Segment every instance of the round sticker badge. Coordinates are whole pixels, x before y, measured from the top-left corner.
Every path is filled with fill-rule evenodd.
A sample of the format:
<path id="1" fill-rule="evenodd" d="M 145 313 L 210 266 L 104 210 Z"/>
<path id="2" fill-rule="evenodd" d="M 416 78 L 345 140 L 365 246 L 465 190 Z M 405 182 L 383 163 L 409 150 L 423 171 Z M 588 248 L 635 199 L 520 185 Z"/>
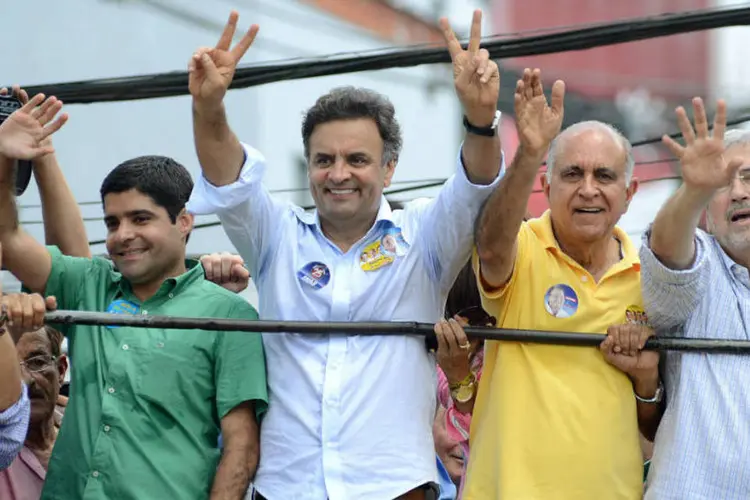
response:
<path id="1" fill-rule="evenodd" d="M 326 286 L 330 280 L 330 270 L 324 263 L 318 262 L 310 262 L 297 272 L 297 278 L 304 284 L 318 290 Z"/>
<path id="2" fill-rule="evenodd" d="M 400 228 L 395 227 L 387 230 L 380 240 L 380 250 L 382 254 L 391 257 L 399 256 L 400 257 L 405 255 L 409 247 L 408 243 L 405 240 Z"/>
<path id="3" fill-rule="evenodd" d="M 636 305 L 631 305 L 627 307 L 625 313 L 625 317 L 626 323 L 644 325 L 648 325 L 648 318 L 644 310 L 640 307 Z"/>
<path id="4" fill-rule="evenodd" d="M 545 310 L 554 317 L 559 318 L 567 318 L 573 316 L 577 311 L 579 304 L 578 298 L 576 293 L 570 286 L 563 284 L 556 284 L 549 288 L 545 294 L 544 299 Z"/>
<path id="5" fill-rule="evenodd" d="M 110 303 L 106 310 L 107 313 L 118 314 L 132 314 L 134 315 L 140 313 L 140 306 L 137 304 L 124 299 L 117 299 Z M 112 329 L 120 327 L 118 326 L 107 325 L 107 329 L 108 328 Z"/>

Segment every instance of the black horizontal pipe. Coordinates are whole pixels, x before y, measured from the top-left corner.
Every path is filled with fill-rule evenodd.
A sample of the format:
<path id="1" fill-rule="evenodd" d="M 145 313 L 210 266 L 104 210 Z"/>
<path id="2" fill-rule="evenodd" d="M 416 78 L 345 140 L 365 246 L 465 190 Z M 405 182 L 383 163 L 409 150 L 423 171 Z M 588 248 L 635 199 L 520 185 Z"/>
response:
<path id="1" fill-rule="evenodd" d="M 423 335 L 427 337 L 428 345 L 435 346 L 434 324 L 414 322 L 326 322 L 245 320 L 214 318 L 201 318 L 119 314 L 84 311 L 59 310 L 45 314 L 46 323 L 74 325 L 125 326 L 129 327 L 152 328 L 194 329 L 216 331 L 239 331 L 265 333 L 276 333 L 366 335 Z M 594 333 L 524 330 L 482 327 L 464 327 L 469 337 L 478 339 L 586 347 L 598 347 L 606 335 Z M 750 341 L 739 340 L 660 337 L 648 339 L 645 349 L 711 353 L 716 354 L 750 354 Z"/>

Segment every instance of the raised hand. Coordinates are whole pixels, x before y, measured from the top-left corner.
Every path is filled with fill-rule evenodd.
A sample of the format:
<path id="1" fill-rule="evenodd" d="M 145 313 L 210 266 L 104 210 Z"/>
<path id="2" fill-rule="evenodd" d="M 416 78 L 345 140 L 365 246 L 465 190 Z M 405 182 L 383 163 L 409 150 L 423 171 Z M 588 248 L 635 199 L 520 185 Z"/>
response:
<path id="1" fill-rule="evenodd" d="M 681 162 L 682 176 L 686 186 L 709 195 L 732 182 L 737 170 L 742 164 L 738 161 L 727 163 L 723 157 L 724 149 L 724 135 L 726 127 L 726 103 L 722 100 L 718 101 L 716 114 L 714 120 L 713 133 L 709 133 L 705 109 L 702 99 L 695 97 L 692 102 L 694 111 L 695 129 L 691 123 L 684 108 L 680 106 L 676 109 L 677 121 L 685 142 L 685 147 L 666 135 L 662 136 L 662 141 Z"/>
<path id="2" fill-rule="evenodd" d="M 29 97 L 27 92 L 18 85 L 14 85 L 12 88 L 13 95 L 17 97 L 20 101 L 23 106 L 29 102 Z M 51 146 L 52 144 L 51 136 L 49 136 L 40 142 L 40 146 L 46 147 L 47 146 Z M 0 89 L 0 95 L 8 95 L 8 89 L 4 87 Z"/>
<path id="3" fill-rule="evenodd" d="M 203 47 L 194 53 L 189 63 L 189 91 L 196 102 L 210 106 L 216 106 L 220 104 L 233 78 L 238 63 L 252 44 L 259 29 L 258 25 L 252 25 L 242 39 L 234 47 L 230 49 L 237 25 L 239 15 L 236 11 L 232 11 L 220 39 L 215 47 Z"/>
<path id="4" fill-rule="evenodd" d="M 19 109 L 10 115 L 0 126 L 0 154 L 8 158 L 14 159 L 31 160 L 54 152 L 54 147 L 44 141 L 64 125 L 68 118 L 67 114 L 63 113 L 55 119 L 55 117 L 62 108 L 63 103 L 54 96 L 47 98 L 42 94 L 37 94 Z"/>
<path id="5" fill-rule="evenodd" d="M 452 60 L 455 88 L 467 118 L 472 125 L 480 127 L 489 126 L 493 122 L 496 110 L 499 93 L 500 79 L 499 70 L 497 64 L 489 59 L 489 52 L 485 49 L 480 49 L 482 10 L 475 10 L 471 28 L 470 39 L 467 50 L 463 49 L 446 18 L 440 18 L 440 24 Z"/>
<path id="6" fill-rule="evenodd" d="M 249 272 L 244 265 L 244 261 L 241 256 L 224 252 L 201 256 L 200 261 L 204 269 L 206 279 L 215 283 L 235 293 L 240 293 L 248 287 L 250 276 Z"/>
<path id="7" fill-rule="evenodd" d="M 564 114 L 564 105 L 565 85 L 563 81 L 559 80 L 554 83 L 551 96 L 551 107 L 548 103 L 543 91 L 539 69 L 531 70 L 527 68 L 524 72 L 522 78 L 517 82 L 514 99 L 515 116 L 520 145 L 528 151 L 539 153 L 546 151 L 552 141 L 560 131 Z"/>

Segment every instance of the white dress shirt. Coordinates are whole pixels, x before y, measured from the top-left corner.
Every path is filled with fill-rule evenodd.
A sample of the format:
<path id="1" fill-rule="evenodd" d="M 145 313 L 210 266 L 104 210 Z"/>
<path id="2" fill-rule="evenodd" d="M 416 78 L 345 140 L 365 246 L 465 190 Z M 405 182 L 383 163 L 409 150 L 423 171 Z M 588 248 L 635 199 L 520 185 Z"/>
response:
<path id="1" fill-rule="evenodd" d="M 269 333 L 263 335 L 268 370 L 269 408 L 262 422 L 260 464 L 253 485 L 268 500 L 391 500 L 420 485 L 438 481 L 432 431 L 436 405 L 436 378 L 434 357 L 427 352 L 423 336 L 310 335 Z M 436 199 L 411 201 L 404 210 L 392 211 L 384 196 L 375 223 L 363 238 L 344 254 L 322 234 L 317 212 L 307 213 L 295 205 L 272 198 L 262 181 L 267 166 L 262 154 L 245 144 L 246 159 L 236 183 L 221 187 L 212 186 L 202 175 L 196 184 L 187 208 L 194 214 L 217 213 L 230 240 L 248 265 L 259 292 L 259 315 L 264 320 L 337 321 L 408 321 L 433 322 L 442 317 L 446 297 L 458 273 L 470 258 L 475 221 L 481 206 L 501 178 L 504 168 L 491 186 L 471 185 L 459 157 L 457 172 L 445 184 Z M 396 253 L 369 251 L 390 231 L 398 245 Z"/>

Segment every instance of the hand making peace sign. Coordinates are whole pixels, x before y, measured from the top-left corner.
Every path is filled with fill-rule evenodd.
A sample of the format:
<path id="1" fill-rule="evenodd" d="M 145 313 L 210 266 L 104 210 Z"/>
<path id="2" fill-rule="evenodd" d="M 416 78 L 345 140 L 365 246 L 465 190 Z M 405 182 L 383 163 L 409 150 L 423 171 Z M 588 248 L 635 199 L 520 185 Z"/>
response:
<path id="1" fill-rule="evenodd" d="M 239 15 L 236 11 L 231 11 L 228 21 L 218 42 L 215 47 L 202 47 L 193 54 L 189 64 L 189 90 L 195 101 L 208 106 L 216 106 L 220 104 L 231 83 L 238 63 L 252 44 L 259 30 L 258 25 L 252 24 L 247 32 L 240 41 L 230 50 L 231 44 L 235 34 Z"/>
<path id="2" fill-rule="evenodd" d="M 480 49 L 482 10 L 476 10 L 473 17 L 468 48 L 464 51 L 446 18 L 440 18 L 440 24 L 451 56 L 453 67 L 455 88 L 468 120 L 472 125 L 480 127 L 488 126 L 493 122 L 499 96 L 500 76 L 497 64 L 489 59 L 489 52 L 485 49 Z"/>

